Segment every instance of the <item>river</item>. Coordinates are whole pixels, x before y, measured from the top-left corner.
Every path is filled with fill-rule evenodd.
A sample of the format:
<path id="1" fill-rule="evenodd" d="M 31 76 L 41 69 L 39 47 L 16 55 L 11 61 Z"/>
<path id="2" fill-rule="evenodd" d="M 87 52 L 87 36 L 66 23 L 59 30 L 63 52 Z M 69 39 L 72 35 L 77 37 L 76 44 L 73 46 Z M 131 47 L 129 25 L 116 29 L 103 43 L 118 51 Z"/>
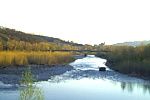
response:
<path id="1" fill-rule="evenodd" d="M 148 81 L 122 74 L 121 74 L 110 69 L 106 66 L 105 65 L 106 61 L 107 60 L 96 57 L 94 55 L 90 55 L 84 58 L 79 59 L 69 64 L 74 67 L 74 69 L 65 73 L 61 75 L 57 75 L 52 77 L 47 81 L 42 81 L 37 84 L 37 87 L 41 88 L 44 94 L 45 98 L 45 100 L 150 100 L 150 82 Z M 9 88 L 7 89 L 1 89 L 0 92 L 0 100 L 6 99 L 7 100 L 15 100 L 19 97 L 19 93 L 18 89 L 13 89 Z M 106 67 L 106 71 L 100 71 L 99 72 L 98 67 Z"/>

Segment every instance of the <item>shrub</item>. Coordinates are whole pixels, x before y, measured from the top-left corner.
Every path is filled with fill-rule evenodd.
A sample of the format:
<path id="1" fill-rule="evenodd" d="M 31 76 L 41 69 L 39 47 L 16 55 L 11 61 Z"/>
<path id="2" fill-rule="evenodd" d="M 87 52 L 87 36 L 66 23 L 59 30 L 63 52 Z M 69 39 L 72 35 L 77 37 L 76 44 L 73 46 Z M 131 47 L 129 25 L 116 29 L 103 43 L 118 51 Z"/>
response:
<path id="1" fill-rule="evenodd" d="M 20 93 L 19 100 L 45 100 L 44 97 L 43 92 L 40 88 L 36 87 L 36 84 L 34 84 L 35 79 L 34 78 L 34 77 L 31 72 L 30 67 L 29 67 L 27 72 L 26 72 L 22 74 L 22 78 L 20 80 L 20 85 L 19 90 L 20 88 Z M 25 85 L 25 88 L 21 88 L 21 85 Z"/>
<path id="2" fill-rule="evenodd" d="M 150 51 L 149 53 L 150 49 L 150 45 L 145 45 L 147 46 L 130 47 L 132 46 L 111 46 L 108 48 L 111 52 L 101 54 L 97 55 L 100 56 L 104 57 L 111 63 L 113 63 L 113 66 L 111 68 L 115 70 L 123 73 L 132 74 L 136 74 L 142 76 L 150 76 Z"/>

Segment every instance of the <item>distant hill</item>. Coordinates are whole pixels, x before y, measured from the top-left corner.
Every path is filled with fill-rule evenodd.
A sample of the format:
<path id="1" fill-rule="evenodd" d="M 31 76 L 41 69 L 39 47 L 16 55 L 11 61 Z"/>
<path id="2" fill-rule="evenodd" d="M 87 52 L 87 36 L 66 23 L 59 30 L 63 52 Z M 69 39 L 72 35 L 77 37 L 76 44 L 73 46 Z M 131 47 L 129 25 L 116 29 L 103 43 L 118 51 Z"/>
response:
<path id="1" fill-rule="evenodd" d="M 52 42 L 58 44 L 66 44 L 64 45 L 68 44 L 66 45 L 77 46 L 83 46 L 83 44 L 74 43 L 73 41 L 69 42 L 70 41 L 65 41 L 58 38 L 50 37 L 37 35 L 36 36 L 45 40 L 48 42 Z"/>
<path id="2" fill-rule="evenodd" d="M 7 28 L 0 26 L 0 42 L 1 40 L 4 44 L 5 43 L 10 40 L 22 41 L 27 42 L 33 43 L 48 42 L 52 42 L 56 44 L 66 45 L 77 46 L 82 46 L 84 45 L 72 42 L 66 41 L 56 38 L 44 36 L 37 35 L 33 35 L 28 33 L 23 32 L 13 29 Z"/>
<path id="3" fill-rule="evenodd" d="M 129 42 L 117 43 L 112 45 L 119 46 L 125 46 L 123 45 L 132 46 L 137 46 L 150 44 L 150 40 L 148 41 L 137 41 Z"/>
<path id="4" fill-rule="evenodd" d="M 18 31 L 14 29 L 7 28 L 3 27 L 0 27 L 0 41 L 2 41 L 4 43 L 8 41 L 8 40 L 12 40 L 21 41 L 33 43 L 46 42 L 46 40 L 45 40 L 34 35 L 33 35 L 19 31 Z"/>

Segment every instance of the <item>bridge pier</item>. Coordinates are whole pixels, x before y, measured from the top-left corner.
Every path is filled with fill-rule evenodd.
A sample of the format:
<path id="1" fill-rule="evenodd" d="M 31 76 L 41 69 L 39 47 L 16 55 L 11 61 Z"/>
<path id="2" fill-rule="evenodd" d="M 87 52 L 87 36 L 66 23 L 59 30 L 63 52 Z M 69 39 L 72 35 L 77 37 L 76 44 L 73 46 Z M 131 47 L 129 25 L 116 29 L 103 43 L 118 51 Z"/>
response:
<path id="1" fill-rule="evenodd" d="M 84 56 L 85 57 L 88 55 L 85 53 Z"/>

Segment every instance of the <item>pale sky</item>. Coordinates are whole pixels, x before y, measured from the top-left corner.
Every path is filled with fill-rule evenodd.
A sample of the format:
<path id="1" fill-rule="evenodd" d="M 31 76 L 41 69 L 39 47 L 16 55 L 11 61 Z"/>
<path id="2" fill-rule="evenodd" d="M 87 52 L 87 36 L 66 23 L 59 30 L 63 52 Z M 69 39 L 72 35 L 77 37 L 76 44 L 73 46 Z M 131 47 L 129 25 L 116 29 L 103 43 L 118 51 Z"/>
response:
<path id="1" fill-rule="evenodd" d="M 86 44 L 99 44 L 102 42 L 106 42 L 106 44 L 111 44 L 129 41 L 150 40 L 149 35 L 150 37 L 150 0 L 0 0 L 0 26 L 11 28 L 30 33 L 41 34 L 47 36 L 58 38 L 65 40 L 71 40 L 75 42 Z"/>

